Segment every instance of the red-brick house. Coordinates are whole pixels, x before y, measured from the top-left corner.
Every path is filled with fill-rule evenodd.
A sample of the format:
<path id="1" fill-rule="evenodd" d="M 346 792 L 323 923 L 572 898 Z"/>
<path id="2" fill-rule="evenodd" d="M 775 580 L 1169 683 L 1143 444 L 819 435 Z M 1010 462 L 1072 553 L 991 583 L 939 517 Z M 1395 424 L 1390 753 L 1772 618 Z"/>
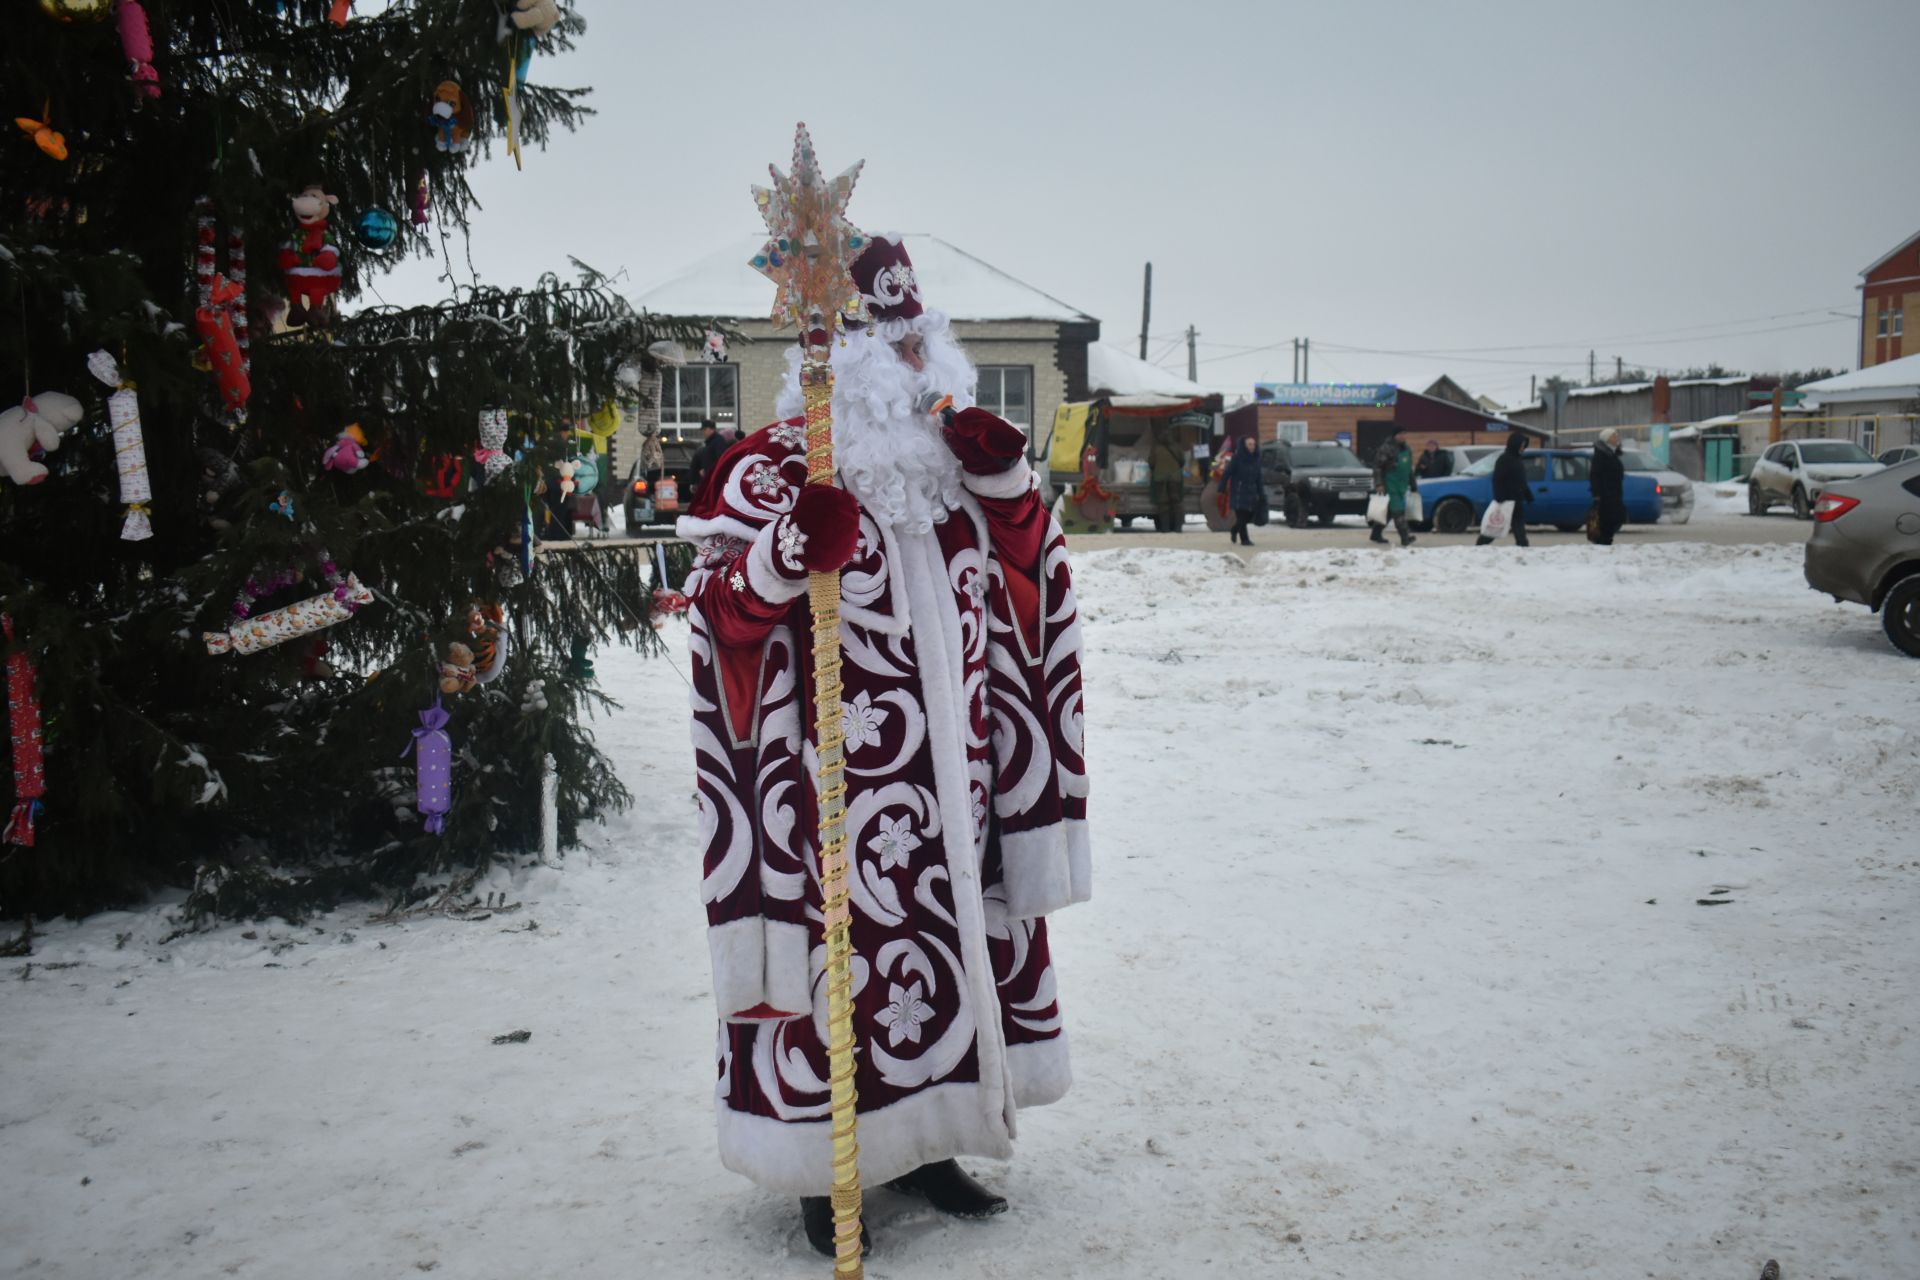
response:
<path id="1" fill-rule="evenodd" d="M 1904 317 L 1920 303 L 1920 232 L 1915 233 L 1861 272 L 1862 282 L 1860 365 L 1862 369 L 1920 352 L 1920 342 L 1911 347 L 1904 345 Z"/>

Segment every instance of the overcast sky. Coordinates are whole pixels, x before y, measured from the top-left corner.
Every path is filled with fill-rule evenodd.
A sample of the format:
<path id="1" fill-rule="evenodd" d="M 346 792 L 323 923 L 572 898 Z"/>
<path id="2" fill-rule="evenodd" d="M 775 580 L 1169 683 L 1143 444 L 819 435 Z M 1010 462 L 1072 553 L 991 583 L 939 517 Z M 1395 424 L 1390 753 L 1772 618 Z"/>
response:
<path id="1" fill-rule="evenodd" d="M 850 216 L 867 229 L 931 232 L 1101 319 L 1104 339 L 1138 350 L 1143 262 L 1154 262 L 1150 357 L 1184 373 L 1186 326 L 1198 327 L 1201 380 L 1232 392 L 1291 375 L 1293 337 L 1311 338 L 1313 379 L 1424 385 L 1440 373 L 1509 404 L 1526 397 L 1529 374 L 1586 376 L 1588 357 L 1668 369 L 1716 361 L 1740 370 L 1855 365 L 1858 271 L 1920 227 L 1920 173 L 1911 59 L 1920 42 L 1920 4 L 1910 0 L 1698 0 L 1353 4 L 1045 2 L 945 4 L 676 4 L 575 0 L 589 28 L 574 54 L 534 59 L 533 80 L 593 87 L 598 117 L 515 170 L 501 151 L 478 161 L 472 259 L 484 281 L 524 284 L 573 255 L 624 278 L 634 294 L 760 225 L 746 188 L 789 155 L 794 121 L 806 119 L 828 169 L 867 160 Z M 394 302 L 439 297 L 438 264 L 410 263 L 378 286 Z"/>

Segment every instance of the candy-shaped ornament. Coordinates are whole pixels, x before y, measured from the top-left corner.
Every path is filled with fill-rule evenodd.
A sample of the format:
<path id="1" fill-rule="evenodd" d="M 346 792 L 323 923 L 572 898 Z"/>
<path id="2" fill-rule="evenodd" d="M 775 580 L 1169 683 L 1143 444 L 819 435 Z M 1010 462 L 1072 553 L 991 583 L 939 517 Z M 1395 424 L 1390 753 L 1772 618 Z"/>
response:
<path id="1" fill-rule="evenodd" d="M 33 847 L 36 837 L 36 823 L 46 790 L 40 705 L 37 693 L 37 667 L 24 652 L 9 654 L 6 663 L 8 710 L 14 772 L 15 804 L 0 840 L 21 847 Z M 10 645 L 14 639 L 12 619 L 0 613 L 0 631 Z"/>
<path id="2" fill-rule="evenodd" d="M 205 352 L 222 403 L 229 409 L 238 411 L 246 405 L 251 393 L 249 372 L 239 344 L 234 322 L 234 304 L 244 305 L 242 288 L 222 276 L 216 276 L 210 289 L 209 303 L 198 308 L 195 315 L 196 327 L 203 340 Z"/>
<path id="3" fill-rule="evenodd" d="M 240 618 L 224 632 L 204 632 L 203 639 L 210 655 L 218 656 L 230 653 L 249 654 L 267 649 L 297 638 L 314 634 L 345 621 L 374 599 L 373 593 L 349 573 L 340 586 L 330 591 L 256 617 Z"/>
<path id="4" fill-rule="evenodd" d="M 120 501 L 127 506 L 120 536 L 123 540 L 144 540 L 152 537 L 149 502 L 152 496 L 135 385 L 123 379 L 115 361 L 108 352 L 101 350 L 88 356 L 88 369 L 99 381 L 115 389 L 108 397 L 109 420 L 113 435 Z"/>
<path id="5" fill-rule="evenodd" d="M 450 738 L 446 730 L 451 715 L 436 697 L 432 705 L 419 712 L 420 726 L 413 731 L 413 739 L 401 754 L 403 759 L 410 751 L 414 756 L 417 780 L 416 809 L 426 820 L 425 829 L 430 835 L 443 832 L 445 816 L 451 809 L 451 776 L 452 756 Z"/>

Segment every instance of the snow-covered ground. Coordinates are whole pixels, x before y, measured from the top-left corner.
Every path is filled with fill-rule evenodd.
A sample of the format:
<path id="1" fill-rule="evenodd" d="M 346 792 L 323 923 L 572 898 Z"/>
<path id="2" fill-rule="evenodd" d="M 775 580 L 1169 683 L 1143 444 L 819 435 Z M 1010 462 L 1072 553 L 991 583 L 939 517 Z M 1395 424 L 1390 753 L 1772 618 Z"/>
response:
<path id="1" fill-rule="evenodd" d="M 1642 1277 L 1750 1280 L 1775 1256 L 1789 1280 L 1920 1276 L 1920 915 L 1915 892 L 1920 666 L 1888 646 L 1872 617 L 1806 590 L 1796 548 L 1668 546 L 1339 550 L 1237 558 L 1187 551 L 1104 551 L 1081 556 L 1096 831 L 1096 899 L 1054 922 L 1078 1083 L 1065 1102 L 1024 1116 L 1017 1160 L 973 1163 L 1016 1207 L 988 1224 L 954 1223 L 884 1190 L 870 1194 L 874 1277 Z M 247 1277 L 825 1276 L 798 1236 L 794 1207 L 721 1170 L 712 1152 L 710 1004 L 693 850 L 684 688 L 674 665 L 602 653 L 598 670 L 627 706 L 604 730 L 641 807 L 591 832 L 562 873 L 535 867 L 495 879 L 514 910 L 381 926 L 352 911 L 303 927 L 238 924 L 170 942 L 159 910 L 53 926 L 32 959 L 0 967 L 0 1275 L 67 1280 Z"/>

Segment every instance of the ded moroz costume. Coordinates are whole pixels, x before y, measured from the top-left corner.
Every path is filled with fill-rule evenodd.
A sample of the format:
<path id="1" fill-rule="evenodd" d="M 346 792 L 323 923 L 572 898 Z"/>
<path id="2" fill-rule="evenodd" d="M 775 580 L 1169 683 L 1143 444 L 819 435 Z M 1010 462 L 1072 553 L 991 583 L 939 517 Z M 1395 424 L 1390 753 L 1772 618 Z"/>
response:
<path id="1" fill-rule="evenodd" d="M 703 892 L 720 1024 L 716 1097 L 722 1162 L 771 1190 L 818 1198 L 830 1188 L 828 1056 L 817 804 L 808 573 L 841 569 L 840 642 L 860 1159 L 862 1177 L 920 1192 L 948 1211 L 979 1217 L 1005 1207 L 950 1163 L 954 1155 L 1010 1156 L 1018 1109 L 1061 1098 L 1071 1079 L 1045 915 L 1090 896 L 1079 627 L 1063 538 L 1036 493 L 1022 432 L 971 404 L 975 375 L 942 314 L 926 308 L 903 244 L 875 236 L 852 267 L 872 321 L 847 332 L 834 351 L 832 406 L 839 487 L 808 486 L 797 347 L 776 422 L 727 450 L 678 529 L 697 546 L 689 580 L 694 742 L 704 839 Z M 949 395 L 959 410 L 938 416 L 927 407 Z"/>

